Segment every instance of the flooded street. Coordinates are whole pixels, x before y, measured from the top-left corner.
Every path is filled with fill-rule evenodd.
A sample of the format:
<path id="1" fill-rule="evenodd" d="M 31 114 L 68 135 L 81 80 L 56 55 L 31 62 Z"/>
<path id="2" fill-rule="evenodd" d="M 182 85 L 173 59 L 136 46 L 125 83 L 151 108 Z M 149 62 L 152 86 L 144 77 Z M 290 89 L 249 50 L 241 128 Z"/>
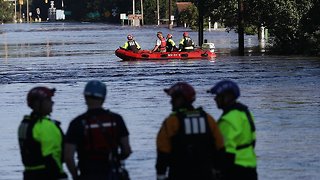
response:
<path id="1" fill-rule="evenodd" d="M 170 29 L 153 26 L 139 28 L 101 24 L 79 23 L 37 23 L 33 24 L 10 24 L 0 25 L 0 133 L 0 180 L 21 180 L 23 168 L 21 161 L 17 137 L 17 128 L 23 116 L 31 112 L 26 103 L 26 94 L 33 86 L 44 85 L 57 88 L 57 92 L 53 99 L 55 103 L 51 117 L 61 121 L 63 130 L 66 131 L 70 121 L 75 117 L 86 110 L 82 93 L 86 82 L 92 79 L 101 80 L 107 84 L 108 94 L 104 106 L 122 115 L 130 132 L 130 139 L 133 150 L 132 156 L 126 161 L 126 165 L 133 180 L 155 180 L 155 138 L 162 122 L 171 111 L 170 98 L 163 92 L 163 88 L 167 88 L 177 81 L 186 81 L 193 85 L 197 92 L 196 106 L 201 106 L 217 120 L 222 112 L 216 108 L 212 97 L 205 92 L 218 81 L 222 79 L 232 79 L 239 84 L 241 91 L 241 96 L 239 100 L 248 106 L 255 116 L 257 135 L 256 151 L 258 158 L 258 172 L 260 180 L 272 180 L 277 179 L 288 180 L 297 179 L 316 180 L 320 179 L 320 142 L 320 58 L 276 56 L 232 56 L 228 53 L 237 47 L 237 33 L 220 31 L 204 32 L 204 38 L 214 43 L 217 49 L 217 59 L 210 61 L 206 60 L 194 61 L 152 61 L 124 62 L 114 55 L 114 51 L 126 41 L 127 34 L 132 34 L 143 49 L 152 49 L 155 43 L 157 31 L 161 31 L 165 34 L 171 33 L 177 45 L 185 29 L 181 28 Z M 247 49 L 258 45 L 257 36 L 246 36 L 245 41 Z M 189 32 L 190 36 L 197 42 L 197 32 Z"/>

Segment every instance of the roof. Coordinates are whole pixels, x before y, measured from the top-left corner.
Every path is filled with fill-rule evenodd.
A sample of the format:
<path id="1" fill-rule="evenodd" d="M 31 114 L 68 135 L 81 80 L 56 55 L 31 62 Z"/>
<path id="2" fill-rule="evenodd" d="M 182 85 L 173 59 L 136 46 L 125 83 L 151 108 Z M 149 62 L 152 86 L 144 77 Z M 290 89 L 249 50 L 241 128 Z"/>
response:
<path id="1" fill-rule="evenodd" d="M 179 13 L 185 10 L 190 6 L 192 5 L 192 2 L 176 2 L 177 9 Z"/>

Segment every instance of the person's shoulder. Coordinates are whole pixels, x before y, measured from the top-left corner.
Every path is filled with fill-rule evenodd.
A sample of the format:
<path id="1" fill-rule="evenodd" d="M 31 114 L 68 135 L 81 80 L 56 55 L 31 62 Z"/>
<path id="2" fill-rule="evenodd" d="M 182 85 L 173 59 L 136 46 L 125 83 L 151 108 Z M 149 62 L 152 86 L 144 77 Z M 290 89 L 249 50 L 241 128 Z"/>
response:
<path id="1" fill-rule="evenodd" d="M 41 117 L 43 118 L 39 118 L 35 123 L 35 128 L 40 127 L 44 127 L 49 125 L 49 127 L 52 123 L 53 125 L 53 123 L 50 119 L 46 117 Z"/>
<path id="2" fill-rule="evenodd" d="M 105 113 L 109 114 L 111 116 L 115 119 L 121 119 L 122 120 L 123 119 L 121 115 L 118 113 L 114 112 L 110 110 L 105 110 Z"/>
<path id="3" fill-rule="evenodd" d="M 209 118 L 213 118 L 208 112 L 201 107 L 198 107 L 196 110 L 203 113 L 205 115 Z"/>
<path id="4" fill-rule="evenodd" d="M 24 114 L 23 119 L 30 120 L 31 118 L 32 117 L 28 114 L 29 115 L 25 115 Z"/>
<path id="5" fill-rule="evenodd" d="M 161 128 L 162 129 L 166 129 L 171 132 L 175 132 L 179 127 L 179 119 L 176 113 L 172 112 L 169 116 L 166 117 L 162 123 Z"/>
<path id="6" fill-rule="evenodd" d="M 75 117 L 74 120 L 77 120 L 85 118 L 87 115 L 88 117 L 88 112 L 85 112 Z"/>
<path id="7" fill-rule="evenodd" d="M 234 120 L 239 118 L 240 117 L 244 114 L 245 116 L 245 112 L 241 111 L 237 109 L 233 109 L 223 114 L 221 118 L 222 119 L 225 121 L 232 122 L 234 122 Z"/>
<path id="8" fill-rule="evenodd" d="M 164 121 L 166 122 L 170 122 L 177 121 L 178 120 L 178 116 L 177 112 L 173 111 L 175 112 L 170 113 L 165 119 Z"/>
<path id="9" fill-rule="evenodd" d="M 217 120 L 210 114 L 206 112 L 205 114 L 207 118 L 207 121 L 215 123 L 217 123 Z"/>
<path id="10" fill-rule="evenodd" d="M 86 118 L 88 116 L 86 111 L 85 113 L 83 113 L 77 116 L 73 119 L 71 120 L 70 125 L 75 124 L 82 123 L 82 120 Z"/>
<path id="11" fill-rule="evenodd" d="M 37 132 L 41 134 L 42 133 L 48 133 L 52 132 L 53 129 L 59 128 L 60 124 L 54 120 L 52 120 L 48 117 L 44 117 L 40 119 L 41 120 L 36 121 L 33 129 L 34 132 Z"/>

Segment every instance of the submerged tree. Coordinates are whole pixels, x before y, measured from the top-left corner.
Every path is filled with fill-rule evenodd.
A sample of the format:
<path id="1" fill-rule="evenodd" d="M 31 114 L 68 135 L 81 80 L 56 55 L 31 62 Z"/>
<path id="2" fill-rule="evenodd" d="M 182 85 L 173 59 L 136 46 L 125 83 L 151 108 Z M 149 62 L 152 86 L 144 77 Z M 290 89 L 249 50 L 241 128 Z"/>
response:
<path id="1" fill-rule="evenodd" d="M 272 38 L 272 46 L 274 51 L 285 53 L 302 53 L 307 51 L 303 50 L 308 46 L 301 46 L 302 42 L 308 39 L 309 42 L 318 42 L 318 31 L 316 30 L 310 34 L 310 32 L 306 32 L 306 26 L 302 24 L 312 24 L 319 29 L 319 24 L 317 25 L 318 16 L 314 15 L 320 10 L 318 6 L 320 0 L 247 0 L 243 0 L 244 6 L 244 26 L 248 29 L 253 29 L 253 32 L 257 32 L 260 26 L 265 26 L 269 31 L 270 35 Z M 237 6 L 238 0 L 216 0 L 213 4 L 211 14 L 212 19 L 224 24 L 228 28 L 237 30 L 238 8 Z M 308 45 L 315 44 L 317 43 L 312 43 Z M 311 13 L 310 11 L 315 12 L 315 13 Z M 306 21 L 309 23 L 304 23 Z"/>

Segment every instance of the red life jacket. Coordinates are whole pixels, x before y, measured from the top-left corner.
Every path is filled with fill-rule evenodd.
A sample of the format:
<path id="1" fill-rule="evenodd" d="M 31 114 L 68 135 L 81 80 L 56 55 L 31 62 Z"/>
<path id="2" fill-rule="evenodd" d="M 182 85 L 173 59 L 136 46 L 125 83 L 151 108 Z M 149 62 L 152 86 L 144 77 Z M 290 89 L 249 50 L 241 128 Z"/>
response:
<path id="1" fill-rule="evenodd" d="M 88 160 L 105 161 L 109 161 L 110 153 L 117 150 L 117 146 L 119 143 L 118 133 L 116 127 L 117 125 L 110 114 L 101 114 L 97 116 L 89 117 L 85 120 L 85 128 L 84 149 L 85 153 L 84 154 L 86 159 Z"/>
<path id="2" fill-rule="evenodd" d="M 163 38 L 161 40 L 160 48 L 159 46 L 160 52 L 165 52 L 166 50 L 166 40 L 167 39 Z"/>

